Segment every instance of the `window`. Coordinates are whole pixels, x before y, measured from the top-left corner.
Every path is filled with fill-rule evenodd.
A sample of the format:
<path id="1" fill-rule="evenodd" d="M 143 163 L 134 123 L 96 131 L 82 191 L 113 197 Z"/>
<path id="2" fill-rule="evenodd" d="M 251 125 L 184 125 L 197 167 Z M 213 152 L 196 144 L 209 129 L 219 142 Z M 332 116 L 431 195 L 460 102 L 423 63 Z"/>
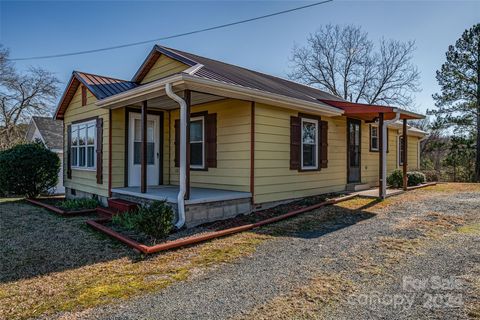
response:
<path id="1" fill-rule="evenodd" d="M 155 165 L 155 138 L 154 140 L 155 134 L 155 124 L 153 120 L 147 120 L 147 156 L 146 161 L 147 165 Z M 133 160 L 135 165 L 141 165 L 141 119 L 134 119 L 134 141 Z"/>
<path id="2" fill-rule="evenodd" d="M 378 127 L 374 126 L 370 126 L 370 150 L 373 151 L 378 151 L 379 149 L 379 132 Z"/>
<path id="3" fill-rule="evenodd" d="M 305 170 L 318 168 L 318 120 L 305 118 L 301 118 L 301 168 Z"/>
<path id="4" fill-rule="evenodd" d="M 205 120 L 203 116 L 198 117 L 194 117 L 190 119 L 190 168 L 205 169 L 205 141 L 204 137 L 205 129 Z"/>
<path id="5" fill-rule="evenodd" d="M 71 128 L 72 132 L 71 149 L 71 162 L 72 167 L 77 168 L 94 169 L 96 164 L 96 159 L 95 155 L 96 149 L 96 121 L 83 122 L 85 123 L 72 124 Z"/>
<path id="6" fill-rule="evenodd" d="M 403 145 L 404 141 L 403 140 L 403 136 L 399 136 L 398 139 L 398 163 L 400 167 L 401 165 L 402 167 L 404 158 Z"/>

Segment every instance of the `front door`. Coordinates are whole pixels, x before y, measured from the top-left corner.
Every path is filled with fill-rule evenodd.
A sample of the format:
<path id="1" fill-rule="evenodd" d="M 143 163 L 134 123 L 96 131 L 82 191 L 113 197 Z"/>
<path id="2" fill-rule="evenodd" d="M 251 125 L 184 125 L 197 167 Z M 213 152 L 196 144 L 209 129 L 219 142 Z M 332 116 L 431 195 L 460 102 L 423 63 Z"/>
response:
<path id="1" fill-rule="evenodd" d="M 128 186 L 140 186 L 141 182 L 141 113 L 129 112 L 128 157 Z M 160 117 L 157 115 L 149 115 L 147 117 L 147 157 L 146 161 L 147 165 L 147 185 L 151 186 L 159 184 L 160 144 Z"/>
<path id="2" fill-rule="evenodd" d="M 361 121 L 353 119 L 348 119 L 347 124 L 347 161 L 348 183 L 353 183 L 361 181 Z"/>

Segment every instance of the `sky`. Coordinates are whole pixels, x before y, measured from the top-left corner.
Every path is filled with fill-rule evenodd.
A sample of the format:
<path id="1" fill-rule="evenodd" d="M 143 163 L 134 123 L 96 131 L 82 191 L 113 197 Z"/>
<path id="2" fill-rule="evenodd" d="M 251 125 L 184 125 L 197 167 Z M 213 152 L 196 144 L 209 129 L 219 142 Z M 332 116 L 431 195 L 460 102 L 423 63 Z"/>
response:
<path id="1" fill-rule="evenodd" d="M 439 90 L 435 78 L 435 73 L 444 62 L 446 49 L 459 38 L 464 30 L 480 22 L 480 1 L 347 1 L 335 0 L 329 3 L 282 15 L 214 31 L 164 41 L 160 44 L 285 78 L 291 68 L 290 58 L 293 46 L 305 44 L 308 35 L 324 24 L 357 25 L 369 34 L 369 38 L 375 42 L 382 38 L 405 41 L 414 40 L 417 46 L 413 60 L 421 73 L 421 91 L 415 97 L 416 110 L 423 113 L 434 105 L 431 95 Z M 312 3 L 303 1 L 80 1 L 0 1 L 0 44 L 10 49 L 10 58 L 15 58 L 62 53 L 106 47 L 156 38 L 259 16 Z M 77 70 L 130 80 L 153 46 L 153 43 L 98 53 L 50 59 L 15 62 L 18 69 L 25 70 L 31 66 L 41 67 L 55 73 L 62 82 L 62 91 L 73 70 Z"/>

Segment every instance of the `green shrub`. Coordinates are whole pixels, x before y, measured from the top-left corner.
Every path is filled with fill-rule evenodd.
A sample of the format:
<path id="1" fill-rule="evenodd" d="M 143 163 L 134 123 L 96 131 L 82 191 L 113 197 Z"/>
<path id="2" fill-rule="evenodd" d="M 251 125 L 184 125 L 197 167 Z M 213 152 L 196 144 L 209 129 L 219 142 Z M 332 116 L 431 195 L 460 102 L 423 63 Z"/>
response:
<path id="1" fill-rule="evenodd" d="M 423 172 L 415 171 L 410 171 L 412 172 L 407 172 L 408 186 L 415 186 L 420 184 L 425 183 L 426 179 L 425 174 L 421 173 Z"/>
<path id="2" fill-rule="evenodd" d="M 65 210 L 70 211 L 86 209 L 93 209 L 100 205 L 99 204 L 98 200 L 94 199 L 84 198 L 82 199 L 69 199 L 58 203 L 57 206 L 58 207 Z"/>
<path id="3" fill-rule="evenodd" d="M 147 206 L 142 206 L 137 210 L 116 215 L 112 218 L 112 222 L 125 228 L 131 230 L 144 233 L 157 239 L 165 238 L 173 229 L 173 222 L 174 216 L 172 208 L 163 201 L 156 201 Z"/>
<path id="4" fill-rule="evenodd" d="M 403 174 L 402 170 L 398 169 L 395 169 L 387 178 L 387 184 L 392 187 L 395 188 L 401 188 L 403 185 Z"/>
<path id="5" fill-rule="evenodd" d="M 60 166 L 60 160 L 56 153 L 49 150 L 41 143 L 31 143 L 27 144 L 17 145 L 9 149 L 0 152 L 0 193 L 7 195 L 20 195 L 30 197 L 35 197 L 43 193 L 47 193 L 57 185 Z"/>
<path id="6" fill-rule="evenodd" d="M 395 188 L 399 188 L 403 187 L 403 174 L 402 170 L 398 169 L 395 169 L 387 178 L 387 184 L 392 187 Z M 407 185 L 410 186 L 415 186 L 425 182 L 426 180 L 425 174 L 421 172 L 417 171 L 410 171 L 412 172 L 407 172 Z"/>
<path id="7" fill-rule="evenodd" d="M 425 176 L 425 180 L 428 182 L 435 182 L 439 181 L 440 174 L 439 171 L 435 170 L 422 170 L 422 172 Z"/>

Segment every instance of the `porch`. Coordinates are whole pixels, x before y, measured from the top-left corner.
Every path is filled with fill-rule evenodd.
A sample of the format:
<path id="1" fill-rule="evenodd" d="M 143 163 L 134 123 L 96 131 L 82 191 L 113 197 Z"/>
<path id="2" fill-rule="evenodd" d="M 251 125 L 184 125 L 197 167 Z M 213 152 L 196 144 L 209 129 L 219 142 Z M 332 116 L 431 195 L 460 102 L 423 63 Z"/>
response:
<path id="1" fill-rule="evenodd" d="M 177 204 L 177 198 L 179 191 L 179 186 L 173 185 L 161 185 L 157 186 L 152 186 L 148 187 L 145 193 L 141 193 L 141 187 L 134 187 L 112 188 L 112 195 L 117 197 L 128 196 L 150 200 L 166 201 L 170 203 Z M 200 204 L 212 202 L 225 201 L 243 199 L 250 199 L 252 195 L 248 192 L 243 192 L 227 190 L 192 187 L 190 189 L 190 198 L 184 201 L 186 205 Z"/>

